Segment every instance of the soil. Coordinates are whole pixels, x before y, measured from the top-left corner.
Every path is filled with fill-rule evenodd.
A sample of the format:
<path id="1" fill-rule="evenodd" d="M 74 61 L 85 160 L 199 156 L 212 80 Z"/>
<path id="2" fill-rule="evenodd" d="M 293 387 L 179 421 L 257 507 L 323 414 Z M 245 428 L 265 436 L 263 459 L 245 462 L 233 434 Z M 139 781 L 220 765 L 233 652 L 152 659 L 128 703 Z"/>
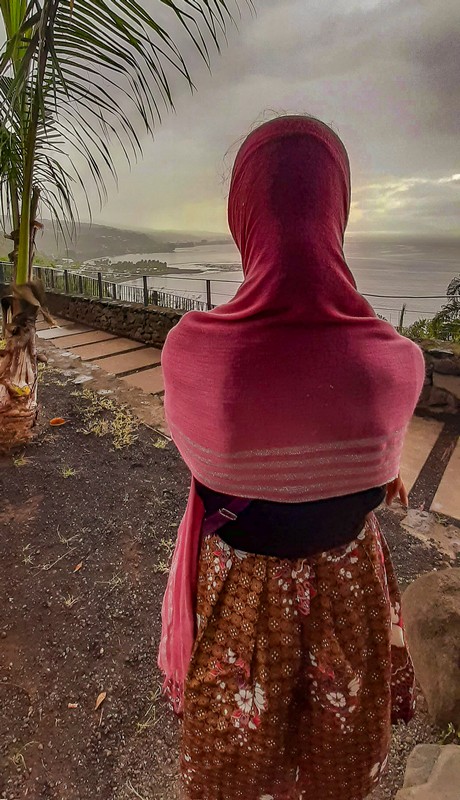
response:
<path id="1" fill-rule="evenodd" d="M 134 420 L 127 411 L 118 409 L 107 388 L 98 393 L 76 385 L 62 369 L 50 368 L 43 372 L 40 390 L 42 407 L 37 440 L 24 452 L 0 461 L 0 749 L 0 800 L 176 800 L 178 724 L 160 697 L 156 655 L 160 632 L 160 607 L 178 521 L 185 505 L 189 478 L 171 444 L 160 434 Z M 385 510 L 381 518 L 403 585 L 422 572 L 447 565 L 446 557 L 402 531 L 397 515 Z M 437 741 L 439 733 L 430 727 L 423 704 L 410 726 L 396 729 L 389 772 L 371 800 L 390 800 L 401 785 L 407 756 L 417 742 Z M 67 420 L 61 427 L 51 427 L 49 421 L 57 416 Z"/>
<path id="2" fill-rule="evenodd" d="M 147 799 L 173 797 L 177 732 L 176 722 L 159 699 L 159 676 L 155 663 L 160 630 L 160 611 L 168 561 L 186 494 L 189 477 L 167 440 L 141 425 L 134 432 L 135 442 L 116 451 L 110 433 L 102 437 L 82 432 L 88 428 L 88 412 L 94 404 L 86 392 L 50 370 L 42 381 L 40 395 L 42 404 L 39 437 L 25 452 L 1 463 L 0 528 L 0 797 L 17 800 L 126 800 L 140 796 Z M 49 420 L 58 416 L 68 420 L 62 427 L 50 427 Z M 115 418 L 113 411 L 94 415 L 93 420 Z M 97 712 L 94 706 L 101 691 L 108 694 Z"/>

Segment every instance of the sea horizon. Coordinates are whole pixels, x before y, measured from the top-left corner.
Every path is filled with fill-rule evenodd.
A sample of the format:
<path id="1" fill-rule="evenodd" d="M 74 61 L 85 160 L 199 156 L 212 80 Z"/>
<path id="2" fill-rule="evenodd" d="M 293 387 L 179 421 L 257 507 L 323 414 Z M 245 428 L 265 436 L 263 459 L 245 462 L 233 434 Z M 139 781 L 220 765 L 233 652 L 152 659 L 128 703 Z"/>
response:
<path id="1" fill-rule="evenodd" d="M 449 282 L 460 273 L 460 237 L 427 236 L 364 236 L 350 233 L 345 242 L 345 257 L 356 279 L 359 291 L 368 297 L 375 310 L 396 325 L 402 305 L 406 302 L 406 321 L 410 323 L 423 316 L 432 317 L 443 304 Z M 117 262 L 128 261 L 155 260 L 164 261 L 175 270 L 175 274 L 148 277 L 151 287 L 204 300 L 206 296 L 206 279 L 211 280 L 213 302 L 217 304 L 227 302 L 235 293 L 242 278 L 241 260 L 237 249 L 233 242 L 222 244 L 209 244 L 177 249 L 171 253 L 132 253 L 111 258 L 112 267 L 116 269 Z M 140 286 L 140 278 L 135 278 L 132 283 Z M 177 270 L 184 274 L 177 275 Z"/>

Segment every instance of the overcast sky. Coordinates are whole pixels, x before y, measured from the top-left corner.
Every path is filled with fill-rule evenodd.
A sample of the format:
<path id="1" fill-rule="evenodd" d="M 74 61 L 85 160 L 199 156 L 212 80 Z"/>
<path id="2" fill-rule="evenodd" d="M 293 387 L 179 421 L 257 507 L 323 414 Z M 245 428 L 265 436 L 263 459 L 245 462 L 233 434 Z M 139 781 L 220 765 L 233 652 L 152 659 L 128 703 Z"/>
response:
<path id="1" fill-rule="evenodd" d="M 354 193 L 351 231 L 442 234 L 460 228 L 460 0 L 255 0 L 257 15 L 251 16 L 241 0 L 242 14 L 238 32 L 232 29 L 221 56 L 214 54 L 210 76 L 186 42 L 181 48 L 191 68 L 198 91 L 192 96 L 182 83 L 174 79 L 176 114 L 166 115 L 154 141 L 144 140 L 144 158 L 130 172 L 119 157 L 119 192 L 110 186 L 110 200 L 101 213 L 95 208 L 95 221 L 131 227 L 226 232 L 226 177 L 235 147 L 225 159 L 225 154 L 267 109 L 308 112 L 332 124 L 342 137 L 351 157 Z"/>

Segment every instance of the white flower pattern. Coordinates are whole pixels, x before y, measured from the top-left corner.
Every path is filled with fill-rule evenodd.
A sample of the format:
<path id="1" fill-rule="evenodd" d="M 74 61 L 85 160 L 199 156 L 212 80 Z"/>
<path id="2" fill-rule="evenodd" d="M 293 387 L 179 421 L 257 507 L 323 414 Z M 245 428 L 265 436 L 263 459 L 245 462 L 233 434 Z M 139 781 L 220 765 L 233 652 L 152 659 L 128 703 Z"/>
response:
<path id="1" fill-rule="evenodd" d="M 346 698 L 342 693 L 338 692 L 331 692 L 325 695 L 327 699 L 331 705 L 338 708 L 342 708 L 346 706 Z"/>
<path id="2" fill-rule="evenodd" d="M 215 771 L 216 763 L 225 765 L 226 744 L 247 750 L 248 759 L 261 760 L 261 747 L 276 753 L 276 726 L 286 724 L 280 700 L 284 695 L 285 679 L 293 673 L 294 653 L 292 662 L 285 656 L 291 640 L 298 649 L 295 629 L 305 624 L 303 618 L 316 613 L 311 623 L 317 624 L 318 605 L 313 605 L 318 592 L 324 592 L 324 575 L 330 581 L 331 595 L 338 598 L 336 615 L 347 621 L 347 609 L 352 608 L 356 637 L 351 643 L 349 658 L 328 630 L 316 629 L 307 652 L 306 675 L 313 715 L 318 714 L 331 737 L 338 736 L 341 742 L 360 741 L 363 705 L 368 708 L 366 672 L 360 670 L 359 654 L 366 660 L 370 647 L 362 637 L 366 627 L 358 615 L 367 611 L 366 585 L 361 579 L 364 552 L 372 557 L 376 576 L 383 591 L 392 596 L 391 623 L 403 632 L 399 603 L 386 579 L 384 554 L 378 537 L 378 526 L 369 527 L 347 546 L 311 559 L 287 560 L 260 560 L 241 551 L 234 551 L 216 536 L 205 543 L 200 574 L 198 655 L 194 668 L 197 681 L 197 719 L 202 719 L 201 728 L 206 748 L 192 731 L 184 742 L 182 773 L 187 786 L 204 786 L 205 770 Z M 386 764 L 384 736 L 372 743 L 372 735 L 360 771 L 364 785 L 371 787 L 378 782 Z M 393 709 L 407 715 L 407 693 L 411 678 L 410 662 L 401 658 L 393 669 Z M 275 780 L 248 791 L 236 785 L 231 800 L 280 800 L 283 795 Z M 295 791 L 298 798 L 310 796 L 303 770 L 297 770 Z M 253 631 L 266 612 L 270 625 L 263 624 L 256 640 L 264 659 L 254 658 Z M 333 756 L 324 751 L 326 769 L 334 769 Z M 270 677 L 272 665 L 283 680 Z M 208 737 L 209 724 L 217 735 Z"/>

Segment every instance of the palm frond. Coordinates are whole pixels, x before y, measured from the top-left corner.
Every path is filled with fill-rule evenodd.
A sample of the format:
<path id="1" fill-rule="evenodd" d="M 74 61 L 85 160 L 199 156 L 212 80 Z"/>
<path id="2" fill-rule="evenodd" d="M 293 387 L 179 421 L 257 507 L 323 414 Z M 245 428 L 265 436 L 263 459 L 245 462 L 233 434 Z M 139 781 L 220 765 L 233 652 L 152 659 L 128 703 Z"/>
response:
<path id="1" fill-rule="evenodd" d="M 453 296 L 460 295 L 460 276 L 457 276 L 450 282 L 447 288 L 447 295 L 449 296 Z"/>
<path id="2" fill-rule="evenodd" d="M 193 84 L 188 68 L 174 39 L 167 29 L 168 16 L 172 25 L 184 29 L 206 64 L 210 65 L 210 45 L 218 50 L 235 11 L 240 12 L 237 0 L 159 0 L 161 23 L 137 0 L 29 0 L 0 0 L 0 8 L 7 32 L 7 41 L 0 56 L 1 163 L 5 164 L 15 154 L 19 182 L 28 150 L 33 146 L 35 158 L 33 183 L 40 191 L 42 205 L 56 218 L 62 213 L 72 226 L 77 218 L 73 192 L 78 183 L 86 188 L 86 180 L 71 164 L 83 162 L 102 203 L 107 197 L 106 177 L 116 179 L 112 141 L 130 163 L 142 153 L 142 136 L 152 133 L 164 110 L 175 108 L 169 79 L 171 72 L 179 73 L 192 90 Z M 2 199 L 8 184 L 0 181 Z M 63 161 L 67 155 L 69 167 L 64 168 Z M 250 7 L 253 0 L 245 0 Z"/>

